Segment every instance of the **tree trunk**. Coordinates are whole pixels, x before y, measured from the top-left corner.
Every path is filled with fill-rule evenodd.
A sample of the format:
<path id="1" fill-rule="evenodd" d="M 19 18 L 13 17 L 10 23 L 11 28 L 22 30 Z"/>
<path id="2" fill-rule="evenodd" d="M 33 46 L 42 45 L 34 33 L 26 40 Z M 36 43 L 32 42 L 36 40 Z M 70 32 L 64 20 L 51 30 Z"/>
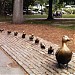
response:
<path id="1" fill-rule="evenodd" d="M 53 19 L 52 12 L 52 0 L 49 0 L 49 6 L 48 17 L 48 18 L 46 19 L 51 20 Z"/>
<path id="2" fill-rule="evenodd" d="M 13 23 L 19 24 L 23 23 L 23 0 L 14 0 L 14 1 L 13 14 Z"/>
<path id="3" fill-rule="evenodd" d="M 42 4 L 41 5 L 41 15 L 43 15 Z"/>
<path id="4" fill-rule="evenodd" d="M 27 7 L 26 14 L 28 14 L 28 5 Z"/>
<path id="5" fill-rule="evenodd" d="M 1 0 L 0 2 L 0 16 L 1 14 Z"/>
<path id="6" fill-rule="evenodd" d="M 12 13 L 13 13 L 14 1 L 15 0 L 12 0 Z"/>

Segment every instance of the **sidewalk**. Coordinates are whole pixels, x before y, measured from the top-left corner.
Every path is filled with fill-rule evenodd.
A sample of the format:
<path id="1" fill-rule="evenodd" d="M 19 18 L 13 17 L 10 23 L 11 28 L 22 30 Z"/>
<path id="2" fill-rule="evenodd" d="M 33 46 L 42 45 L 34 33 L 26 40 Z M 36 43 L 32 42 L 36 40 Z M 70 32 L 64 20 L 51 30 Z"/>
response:
<path id="1" fill-rule="evenodd" d="M 25 71 L 12 59 L 10 58 L 12 57 L 8 56 L 9 55 L 5 52 L 4 51 L 0 46 L 0 75 L 27 75 L 27 73 L 25 73 Z"/>
<path id="2" fill-rule="evenodd" d="M 24 20 L 47 20 L 47 18 L 27 18 Z M 75 20 L 75 18 L 54 18 L 54 20 Z"/>

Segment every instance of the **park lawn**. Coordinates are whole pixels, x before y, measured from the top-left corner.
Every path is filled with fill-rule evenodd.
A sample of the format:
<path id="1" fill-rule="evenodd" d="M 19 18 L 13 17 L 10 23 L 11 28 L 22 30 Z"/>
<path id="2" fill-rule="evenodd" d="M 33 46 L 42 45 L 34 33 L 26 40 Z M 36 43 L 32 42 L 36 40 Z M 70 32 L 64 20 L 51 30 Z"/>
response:
<path id="1" fill-rule="evenodd" d="M 27 20 L 26 19 L 25 24 L 38 24 L 39 25 L 40 24 L 53 26 L 60 28 L 68 29 L 73 30 L 75 30 L 75 22 L 73 21 L 66 21 L 62 20 L 64 21 L 56 20 L 51 20 L 53 21 L 45 20 Z"/>
<path id="2" fill-rule="evenodd" d="M 37 14 L 33 15 L 24 15 L 24 18 L 47 18 L 49 16 L 47 14 L 43 15 Z M 62 18 L 75 18 L 75 14 L 64 14 L 63 13 Z"/>
<path id="3" fill-rule="evenodd" d="M 62 18 L 75 18 L 75 14 L 63 14 Z"/>
<path id="4" fill-rule="evenodd" d="M 33 14 L 35 15 L 24 15 L 24 18 L 47 18 L 48 15 L 44 14 L 46 15 L 37 14 Z"/>
<path id="5" fill-rule="evenodd" d="M 25 20 L 25 22 L 23 23 L 28 24 L 38 24 L 51 25 L 61 28 L 68 29 L 75 30 L 75 21 L 69 20 L 70 21 L 62 20 L 50 20 L 52 21 L 48 20 L 44 19 L 46 20 Z M 24 18 L 47 18 L 47 15 L 24 15 Z M 10 16 L 5 16 L 7 17 L 3 16 L 0 16 L 0 22 L 6 22 L 4 21 L 8 22 L 12 21 L 12 17 Z M 71 14 L 70 15 L 62 15 L 66 18 L 68 16 L 68 18 L 72 18 L 75 17 L 75 15 Z"/>
<path id="6" fill-rule="evenodd" d="M 9 21 L 8 22 L 12 20 L 12 16 L 1 16 L 0 14 L 0 22 L 4 22 L 7 21 L 5 22 Z"/>
<path id="7" fill-rule="evenodd" d="M 46 14 L 42 15 L 40 14 L 37 14 L 33 15 L 24 15 L 24 18 L 47 18 L 49 16 Z M 12 16 L 5 16 L 7 17 L 3 16 L 0 15 L 0 21 L 11 21 L 12 20 Z M 75 18 L 75 14 L 64 14 L 63 13 L 62 18 Z"/>
<path id="8" fill-rule="evenodd" d="M 24 18 L 47 18 L 49 16 L 45 14 L 44 15 L 38 14 L 34 14 L 36 15 L 24 15 Z M 7 21 L 11 21 L 12 20 L 12 16 L 5 16 L 7 17 L 3 16 L 0 15 L 0 22 Z M 75 18 L 75 14 L 64 14 L 63 13 L 62 18 Z"/>

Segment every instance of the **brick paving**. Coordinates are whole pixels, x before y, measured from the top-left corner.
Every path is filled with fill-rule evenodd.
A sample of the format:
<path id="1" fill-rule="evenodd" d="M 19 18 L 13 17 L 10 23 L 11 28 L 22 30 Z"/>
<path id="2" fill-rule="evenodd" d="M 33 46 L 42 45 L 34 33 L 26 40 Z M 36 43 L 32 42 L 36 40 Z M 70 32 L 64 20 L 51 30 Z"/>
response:
<path id="1" fill-rule="evenodd" d="M 9 35 L 8 36 L 6 31 L 2 31 L 4 32 L 0 33 L 0 45 L 13 59 L 26 70 L 29 75 L 71 75 L 69 74 L 74 75 L 75 73 L 75 53 L 73 53 L 72 59 L 69 63 L 68 70 L 65 68 L 60 68 L 57 66 L 57 62 L 55 57 L 55 53 L 58 48 L 59 48 L 58 45 L 54 44 L 52 44 L 52 43 L 42 39 L 43 38 L 39 38 L 40 40 L 40 42 L 42 42 L 46 45 L 46 49 L 41 49 L 39 44 L 37 45 L 35 45 L 34 40 L 37 38 L 35 37 L 33 41 L 29 41 L 29 35 L 26 35 L 26 38 L 22 39 L 24 38 L 21 38 L 22 34 L 20 33 L 18 33 L 18 36 L 14 36 L 14 33 L 13 32 Z M 48 54 L 48 47 L 51 45 L 53 47 L 54 51 L 54 55 L 52 54 Z"/>

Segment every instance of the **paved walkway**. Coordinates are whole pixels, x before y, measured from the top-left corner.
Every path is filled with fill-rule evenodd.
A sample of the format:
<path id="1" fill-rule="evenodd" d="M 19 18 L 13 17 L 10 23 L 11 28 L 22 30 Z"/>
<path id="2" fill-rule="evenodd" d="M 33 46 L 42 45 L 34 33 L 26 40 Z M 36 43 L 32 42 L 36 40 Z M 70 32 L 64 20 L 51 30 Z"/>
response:
<path id="1" fill-rule="evenodd" d="M 26 20 L 46 20 L 48 18 L 26 18 Z M 75 20 L 75 18 L 53 18 L 56 20 Z"/>
<path id="2" fill-rule="evenodd" d="M 0 45 L 13 59 L 27 71 L 29 75 L 68 75 L 72 74 L 70 75 L 75 75 L 75 53 L 73 53 L 72 59 L 70 63 L 69 62 L 69 66 L 68 70 L 65 68 L 60 68 L 57 66 L 57 62 L 55 57 L 56 56 L 51 54 L 50 56 L 48 53 L 48 48 L 51 44 L 54 49 L 54 51 L 55 53 L 58 48 L 58 45 L 54 44 L 50 43 L 52 42 L 47 42 L 47 41 L 40 38 L 39 38 L 41 42 L 45 43 L 46 45 L 46 49 L 42 49 L 41 50 L 40 45 L 35 45 L 34 41 L 29 41 L 29 35 L 26 35 L 26 38 L 24 39 L 21 38 L 21 35 L 23 34 L 19 33 L 18 36 L 14 36 L 13 34 L 14 34 L 13 32 L 9 35 L 8 36 L 6 31 L 5 31 L 1 33 L 0 34 Z M 35 41 L 35 38 L 34 39 Z"/>
<path id="3" fill-rule="evenodd" d="M 14 61 L 5 53 L 1 47 L 0 48 L 0 75 L 26 75 L 26 72 Z"/>

